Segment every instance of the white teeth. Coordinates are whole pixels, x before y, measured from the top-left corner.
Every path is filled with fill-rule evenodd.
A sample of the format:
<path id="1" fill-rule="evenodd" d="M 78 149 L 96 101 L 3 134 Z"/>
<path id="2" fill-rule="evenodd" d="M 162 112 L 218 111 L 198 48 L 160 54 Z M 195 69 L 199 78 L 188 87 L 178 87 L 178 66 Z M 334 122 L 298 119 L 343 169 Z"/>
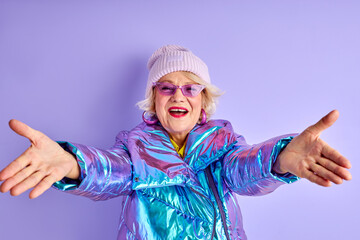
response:
<path id="1" fill-rule="evenodd" d="M 186 110 L 182 109 L 172 109 L 169 111 L 176 112 L 188 112 Z"/>

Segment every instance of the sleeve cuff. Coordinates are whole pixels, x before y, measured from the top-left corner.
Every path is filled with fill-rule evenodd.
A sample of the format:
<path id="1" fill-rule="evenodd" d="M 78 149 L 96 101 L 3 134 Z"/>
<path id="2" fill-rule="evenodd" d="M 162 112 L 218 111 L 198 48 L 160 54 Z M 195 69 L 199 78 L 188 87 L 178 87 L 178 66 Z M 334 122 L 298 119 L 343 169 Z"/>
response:
<path id="1" fill-rule="evenodd" d="M 279 174 L 273 171 L 272 168 L 278 156 L 283 149 L 285 149 L 285 148 L 296 135 L 292 135 L 292 136 L 285 137 L 279 140 L 275 145 L 272 152 L 271 156 L 271 160 L 269 163 L 270 175 L 275 179 L 284 183 L 285 183 L 289 184 L 299 180 L 300 178 L 295 175 L 288 172 L 288 173 L 283 174 Z"/>
<path id="2" fill-rule="evenodd" d="M 68 142 L 62 141 L 57 141 L 58 144 L 66 151 L 74 155 L 80 167 L 80 177 L 77 179 L 72 179 L 65 177 L 61 180 L 56 182 L 52 185 L 56 189 L 64 191 L 73 190 L 78 189 L 83 179 L 85 178 L 86 174 L 86 165 L 84 160 L 82 156 L 78 154 L 78 149 L 72 144 Z"/>

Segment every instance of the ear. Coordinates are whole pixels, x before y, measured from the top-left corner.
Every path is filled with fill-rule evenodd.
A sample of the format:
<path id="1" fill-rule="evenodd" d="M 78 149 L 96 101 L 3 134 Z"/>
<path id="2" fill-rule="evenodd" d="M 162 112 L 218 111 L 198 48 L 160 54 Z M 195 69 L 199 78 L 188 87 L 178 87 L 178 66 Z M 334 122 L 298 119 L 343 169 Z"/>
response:
<path id="1" fill-rule="evenodd" d="M 156 116 L 156 107 L 155 103 L 156 99 L 156 93 L 157 91 L 155 90 L 155 86 L 152 90 L 151 99 L 152 97 L 151 101 L 152 101 L 151 109 L 149 109 L 155 113 Z"/>
<path id="2" fill-rule="evenodd" d="M 205 91 L 205 89 L 201 92 L 201 96 L 202 100 L 201 98 L 202 104 L 201 105 L 202 109 L 205 109 L 206 103 L 206 95 L 204 91 Z M 200 114 L 201 116 L 201 113 Z"/>

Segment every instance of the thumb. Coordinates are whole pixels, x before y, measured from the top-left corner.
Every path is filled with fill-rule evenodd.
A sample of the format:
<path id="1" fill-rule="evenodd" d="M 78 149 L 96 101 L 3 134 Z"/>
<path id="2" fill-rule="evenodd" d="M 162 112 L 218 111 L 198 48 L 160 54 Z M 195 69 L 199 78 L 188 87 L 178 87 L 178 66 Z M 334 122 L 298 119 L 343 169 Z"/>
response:
<path id="1" fill-rule="evenodd" d="M 339 114 L 338 110 L 332 110 L 332 111 L 327 114 L 327 115 L 323 117 L 315 124 L 309 127 L 308 130 L 315 134 L 317 136 L 321 134 L 321 132 L 333 125 L 334 122 L 338 119 L 339 115 Z"/>
<path id="2" fill-rule="evenodd" d="M 24 123 L 20 121 L 15 119 L 11 119 L 9 122 L 9 125 L 12 130 L 16 133 L 20 135 L 29 139 L 32 143 L 36 141 L 35 140 L 38 134 L 38 131 L 30 127 Z"/>

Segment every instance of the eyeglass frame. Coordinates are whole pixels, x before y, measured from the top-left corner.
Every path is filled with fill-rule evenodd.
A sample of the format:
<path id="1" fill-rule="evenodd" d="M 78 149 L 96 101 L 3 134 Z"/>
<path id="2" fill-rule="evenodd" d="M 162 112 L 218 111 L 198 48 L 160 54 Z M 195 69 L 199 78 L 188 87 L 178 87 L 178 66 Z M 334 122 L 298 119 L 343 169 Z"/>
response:
<path id="1" fill-rule="evenodd" d="M 161 94 L 165 96 L 173 96 L 176 92 L 177 89 L 180 89 L 182 93 L 185 97 L 195 97 L 199 95 L 206 87 L 205 85 L 197 84 L 188 84 L 180 86 L 172 84 L 173 83 L 167 82 L 155 82 L 151 85 L 153 85 L 153 87 L 157 87 L 157 88 L 160 93 Z M 191 95 L 189 96 L 186 92 L 185 94 L 183 89 L 189 86 L 195 86 L 193 85 L 201 87 L 201 89 L 196 95 L 192 96 Z M 173 92 L 174 93 L 166 94 L 159 88 L 161 84 L 169 84 L 173 86 L 174 87 Z"/>

